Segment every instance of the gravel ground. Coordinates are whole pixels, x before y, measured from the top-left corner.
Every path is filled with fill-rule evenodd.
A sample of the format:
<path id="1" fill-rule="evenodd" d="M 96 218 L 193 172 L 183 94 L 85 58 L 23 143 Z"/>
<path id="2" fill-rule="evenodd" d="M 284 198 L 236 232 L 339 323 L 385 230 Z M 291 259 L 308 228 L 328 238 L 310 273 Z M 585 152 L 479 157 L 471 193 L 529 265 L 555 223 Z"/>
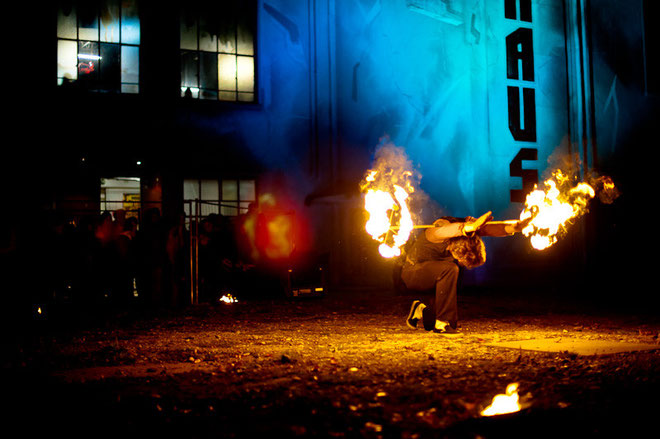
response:
<path id="1" fill-rule="evenodd" d="M 3 364 L 8 408 L 4 410 L 7 419 L 34 433 L 63 433 L 70 437 L 258 437 L 265 434 L 283 437 L 372 437 L 395 438 L 453 437 L 480 438 L 505 437 L 639 437 L 637 433 L 655 425 L 660 387 L 660 349 L 599 356 L 580 356 L 567 352 L 549 353 L 487 347 L 490 342 L 539 338 L 619 341 L 658 344 L 659 319 L 650 312 L 596 310 L 587 303 L 568 305 L 560 300 L 536 298 L 529 292 L 512 296 L 476 290 L 466 293 L 459 298 L 462 338 L 452 339 L 406 327 L 404 321 L 412 298 L 385 291 L 335 291 L 322 298 L 302 300 L 249 300 L 230 305 L 217 303 L 145 317 L 105 316 L 84 325 L 40 323 L 7 340 Z M 518 383 L 522 410 L 513 414 L 482 418 L 480 411 L 512 382 Z"/>

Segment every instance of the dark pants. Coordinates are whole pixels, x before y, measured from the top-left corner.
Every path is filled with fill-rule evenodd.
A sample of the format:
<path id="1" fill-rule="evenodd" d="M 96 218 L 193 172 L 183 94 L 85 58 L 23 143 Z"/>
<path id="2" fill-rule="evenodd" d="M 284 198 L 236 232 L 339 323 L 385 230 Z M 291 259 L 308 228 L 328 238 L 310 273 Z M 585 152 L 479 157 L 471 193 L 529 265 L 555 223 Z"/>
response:
<path id="1" fill-rule="evenodd" d="M 459 267 L 454 261 L 428 261 L 412 265 L 408 264 L 404 265 L 401 274 L 402 279 L 408 290 L 423 291 L 435 290 L 435 301 L 423 309 L 423 325 L 426 330 L 432 330 L 435 326 L 435 319 L 447 322 L 456 329 L 458 323 L 457 302 L 457 285 L 459 274 Z"/>

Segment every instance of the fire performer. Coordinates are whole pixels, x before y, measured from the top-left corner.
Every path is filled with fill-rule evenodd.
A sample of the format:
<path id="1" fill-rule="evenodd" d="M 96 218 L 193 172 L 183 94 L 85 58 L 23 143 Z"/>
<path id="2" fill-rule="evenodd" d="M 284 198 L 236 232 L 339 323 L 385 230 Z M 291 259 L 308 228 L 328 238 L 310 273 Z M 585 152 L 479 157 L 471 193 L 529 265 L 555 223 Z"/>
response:
<path id="1" fill-rule="evenodd" d="M 457 328 L 458 324 L 457 301 L 457 283 L 459 275 L 459 266 L 471 269 L 484 264 L 486 260 L 486 251 L 481 236 L 491 236 L 496 237 L 509 236 L 521 231 L 530 220 L 518 221 L 514 220 L 491 222 L 492 216 L 490 211 L 476 219 L 471 217 L 463 219 L 444 217 L 435 221 L 432 227 L 426 228 L 419 236 L 408 253 L 401 272 L 401 278 L 407 289 L 414 291 L 426 291 L 435 289 L 435 299 L 433 305 L 427 306 L 419 300 L 413 301 L 406 322 L 409 327 L 417 329 L 418 321 L 422 321 L 424 329 L 449 336 L 458 336 L 462 335 Z"/>

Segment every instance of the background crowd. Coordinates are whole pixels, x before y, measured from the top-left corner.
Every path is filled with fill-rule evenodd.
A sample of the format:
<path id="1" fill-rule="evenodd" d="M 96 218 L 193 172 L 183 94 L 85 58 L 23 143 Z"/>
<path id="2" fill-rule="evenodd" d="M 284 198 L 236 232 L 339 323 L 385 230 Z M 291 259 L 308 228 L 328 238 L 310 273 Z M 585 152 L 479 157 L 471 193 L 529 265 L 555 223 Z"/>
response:
<path id="1" fill-rule="evenodd" d="M 242 222 L 242 217 L 231 218 L 212 213 L 198 222 L 186 222 L 185 213 L 172 218 L 162 216 L 158 207 L 143 210 L 140 218 L 133 212 L 120 209 L 112 212 L 64 218 L 54 214 L 25 223 L 19 233 L 7 237 L 2 254 L 4 267 L 8 272 L 5 282 L 5 296 L 20 302 L 20 310 L 29 308 L 32 313 L 39 305 L 66 306 L 86 311 L 101 311 L 105 313 L 140 312 L 181 308 L 191 303 L 191 275 L 196 283 L 198 302 L 211 302 L 253 277 L 250 272 L 249 251 L 240 252 L 241 242 L 236 226 Z M 197 248 L 191 247 L 191 233 L 197 240 Z"/>

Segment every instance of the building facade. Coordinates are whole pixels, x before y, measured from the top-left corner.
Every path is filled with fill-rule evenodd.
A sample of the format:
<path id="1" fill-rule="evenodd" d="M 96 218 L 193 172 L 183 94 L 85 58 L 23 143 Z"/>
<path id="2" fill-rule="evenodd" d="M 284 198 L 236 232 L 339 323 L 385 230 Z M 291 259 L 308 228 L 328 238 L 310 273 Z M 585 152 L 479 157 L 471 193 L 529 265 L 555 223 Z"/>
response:
<path id="1" fill-rule="evenodd" d="M 7 150 L 7 198 L 15 208 L 5 241 L 9 250 L 16 234 L 22 244 L 41 216 L 73 215 L 125 208 L 143 214 L 147 208 L 158 208 L 163 217 L 220 214 L 234 221 L 252 206 L 267 205 L 293 219 L 284 228 L 284 255 L 297 254 L 327 266 L 330 285 L 384 286 L 390 283 L 391 262 L 382 260 L 363 228 L 365 217 L 358 185 L 383 138 L 403 148 L 421 175 L 420 189 L 429 197 L 424 215 L 476 216 L 490 209 L 498 219 L 518 217 L 526 194 L 558 165 L 569 160 L 582 177 L 594 172 L 618 179 L 624 194 L 642 193 L 642 182 L 631 168 L 644 135 L 652 130 L 657 110 L 657 47 L 652 35 L 657 9 L 651 1 L 583 0 L 332 0 L 225 2 L 183 1 L 180 8 L 162 8 L 156 1 L 54 2 L 50 11 L 20 11 L 32 24 L 26 47 L 39 47 L 42 55 L 37 68 L 26 67 L 27 90 L 22 90 L 8 130 L 21 138 Z M 544 271 L 571 274 L 605 262 L 600 250 L 623 246 L 622 228 L 629 223 L 622 211 L 638 199 L 635 194 L 609 207 L 594 207 L 592 218 L 580 223 L 559 246 L 542 254 L 531 250 L 524 239 L 488 242 L 489 258 L 485 268 L 466 274 L 466 283 L 508 283 Z"/>

